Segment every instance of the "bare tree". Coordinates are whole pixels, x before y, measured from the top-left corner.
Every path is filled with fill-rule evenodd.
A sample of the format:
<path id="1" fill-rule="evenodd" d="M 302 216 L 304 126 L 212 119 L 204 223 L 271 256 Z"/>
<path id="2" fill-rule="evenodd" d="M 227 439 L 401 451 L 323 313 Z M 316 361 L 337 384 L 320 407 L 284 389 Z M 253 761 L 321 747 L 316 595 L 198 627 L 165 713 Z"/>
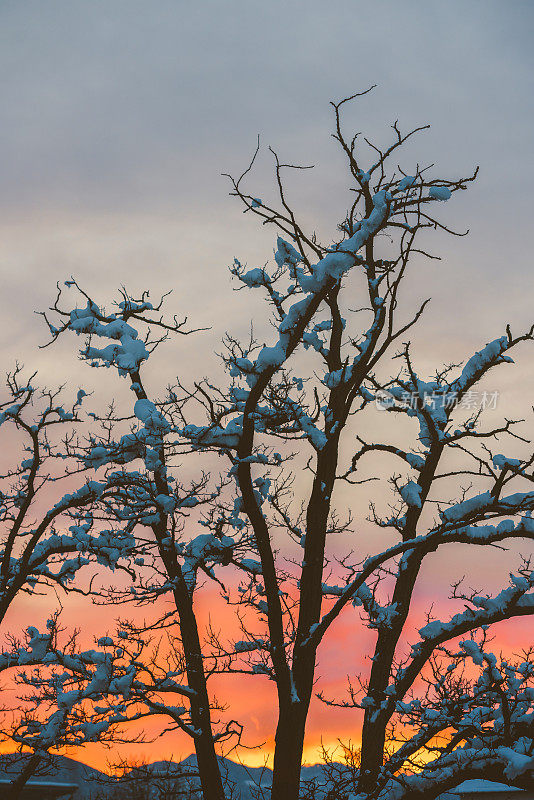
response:
<path id="1" fill-rule="evenodd" d="M 305 232 L 288 202 L 282 178 L 286 165 L 274 155 L 281 206 L 273 208 L 242 187 L 247 172 L 232 182 L 234 194 L 265 223 L 276 225 L 292 242 L 279 238 L 274 273 L 262 268 L 247 271 L 236 261 L 232 273 L 245 286 L 263 291 L 276 319 L 277 339 L 272 346 L 244 345 L 228 338 L 225 361 L 235 381 L 223 399 L 204 384 L 208 420 L 205 427 L 183 431 L 200 446 L 226 448 L 235 473 L 241 511 L 252 531 L 262 567 L 262 599 L 247 599 L 267 617 L 269 658 L 265 670 L 276 683 L 279 703 L 272 796 L 276 799 L 298 797 L 305 726 L 314 684 L 317 649 L 335 619 L 348 605 L 359 604 L 378 636 L 366 689 L 358 790 L 365 797 L 377 793 L 384 765 L 387 727 L 396 708 L 439 647 L 487 624 L 533 611 L 528 564 L 503 592 L 443 624 L 430 622 L 400 666 L 398 649 L 424 556 L 453 541 L 485 546 L 511 538 L 531 539 L 533 493 L 509 490 L 532 480 L 532 455 L 516 460 L 490 451 L 488 443 L 498 438 L 521 439 L 512 420 L 484 430 L 480 409 L 460 421 L 463 400 L 492 367 L 510 360 L 509 351 L 519 343 L 533 340 L 533 328 L 519 335 L 507 332 L 471 357 L 460 372 L 452 366 L 438 370 L 431 380 L 418 378 L 406 338 L 425 308 L 425 301 L 408 317 L 399 321 L 400 289 L 413 255 L 430 256 L 418 241 L 426 229 L 448 229 L 432 211 L 477 176 L 448 180 L 429 177 L 429 169 L 418 167 L 410 173 L 389 167 L 394 154 L 415 131 L 403 135 L 395 122 L 393 143 L 383 149 L 368 142 L 376 158 L 361 167 L 357 137 L 348 140 L 342 131 L 341 110 L 348 99 L 334 105 L 335 137 L 345 153 L 354 184 L 354 200 L 340 228 L 340 238 L 326 248 Z M 358 482 L 355 473 L 368 453 L 377 452 L 403 466 L 403 473 L 393 479 L 394 512 L 383 518 L 373 511 L 371 519 L 377 526 L 395 532 L 399 540 L 387 549 L 365 558 L 343 561 L 345 579 L 334 587 L 325 584 L 326 545 L 332 534 L 343 528 L 332 507 L 332 496 L 338 484 Z M 417 421 L 419 430 L 411 452 L 392 442 L 364 442 L 344 465 L 340 445 L 357 434 L 357 415 L 385 396 L 387 411 Z M 253 478 L 257 453 L 264 452 L 269 437 L 308 447 L 310 484 L 299 511 L 290 492 L 287 472 Z M 295 565 L 293 589 L 287 589 L 287 571 L 281 570 L 273 534 L 281 528 L 303 545 L 302 562 Z M 466 475 L 481 488 L 453 503 L 442 500 L 438 482 L 447 475 L 460 481 Z M 302 345 L 316 355 L 315 365 L 302 378 L 297 352 Z M 230 419 L 238 434 L 234 449 L 217 433 L 223 419 Z M 442 465 L 451 452 L 466 459 L 455 470 Z M 390 599 L 385 603 L 381 583 L 386 576 L 394 582 Z M 361 296 L 360 308 L 351 315 L 348 297 Z M 398 362 L 402 365 L 388 380 L 380 377 Z M 284 596 L 296 597 L 296 607 L 287 607 Z M 355 329 L 345 320 L 364 319 Z"/>
<path id="2" fill-rule="evenodd" d="M 51 589 L 84 593 L 83 580 L 74 580 L 83 568 L 95 563 L 116 570 L 127 570 L 134 540 L 127 529 L 103 530 L 96 524 L 90 508 L 98 497 L 105 501 L 115 490 L 112 479 L 103 484 L 89 479 L 88 470 L 79 460 L 79 440 L 82 423 L 80 412 L 86 393 L 79 389 L 75 401 L 66 405 L 63 389 L 39 389 L 35 374 L 25 377 L 22 367 L 18 366 L 6 376 L 6 393 L 0 404 L 0 424 L 4 438 L 0 479 L 0 627 L 6 637 L 5 619 L 9 610 L 21 595 L 41 596 Z M 36 628 L 29 627 L 22 643 L 10 636 L 0 656 L 0 671 L 11 671 L 16 667 L 40 664 L 47 653 L 48 644 L 54 633 L 56 618 L 52 615 L 46 635 L 39 635 Z M 45 755 L 41 753 L 28 761 L 17 781 L 21 789 Z"/>
<path id="3" fill-rule="evenodd" d="M 187 720 L 183 721 L 185 707 L 171 715 L 177 725 L 193 737 L 204 795 L 215 798 L 225 797 L 215 744 L 240 736 L 240 726 L 231 722 L 214 732 L 210 712 L 217 707 L 208 696 L 207 679 L 215 670 L 206 668 L 193 604 L 198 570 L 211 577 L 214 564 L 228 565 L 240 548 L 235 541 L 224 535 L 224 524 L 218 525 L 217 535 L 200 535 L 192 541 L 183 538 L 184 527 L 193 510 L 217 501 L 222 483 L 208 485 L 209 475 L 203 472 L 186 486 L 172 477 L 169 466 L 177 456 L 192 453 L 187 440 L 178 438 L 176 419 L 180 419 L 180 409 L 173 410 L 175 399 L 171 389 L 164 403 L 157 404 L 150 399 L 142 372 L 143 362 L 171 334 L 187 335 L 193 331 L 186 328 L 187 319 L 166 321 L 160 313 L 164 298 L 154 307 L 145 293 L 138 301 L 123 291 L 114 312 L 107 315 L 72 279 L 66 283 L 82 294 L 87 307 L 64 310 L 61 287 L 52 310 L 61 320 L 56 326 L 45 316 L 54 341 L 67 330 L 90 337 L 80 356 L 92 365 L 114 366 L 119 375 L 128 379 L 135 398 L 133 413 L 116 417 L 113 407 L 100 419 L 103 433 L 91 437 L 81 458 L 83 466 L 101 470 L 104 480 L 120 486 L 111 499 L 94 502 L 102 519 L 111 520 L 137 533 L 135 562 L 139 567 L 136 583 L 124 592 L 109 590 L 108 600 L 114 603 L 135 601 L 139 605 L 151 604 L 163 596 L 171 596 L 175 610 L 159 622 L 152 622 L 145 631 L 178 624 L 180 635 L 173 638 L 173 647 L 179 647 L 181 667 L 187 675 L 187 689 L 183 692 L 187 702 Z M 134 424 L 129 432 L 115 439 L 118 423 L 131 420 Z M 112 340 L 104 349 L 95 348 L 92 343 L 94 336 Z M 156 712 L 155 701 L 149 699 L 150 690 L 146 686 L 145 703 L 152 712 Z M 130 469 L 126 465 L 139 460 L 143 461 L 144 470 Z M 147 329 L 144 340 L 133 325 Z M 161 691 L 159 684 L 153 691 Z"/>
<path id="4" fill-rule="evenodd" d="M 272 345 L 226 335 L 223 358 L 230 379 L 222 387 L 205 378 L 189 388 L 179 379 L 159 402 L 150 398 L 139 368 L 166 334 L 182 332 L 182 323 L 165 321 L 143 295 L 139 301 L 124 294 L 114 313 L 108 314 L 83 292 L 85 308 L 73 308 L 60 292 L 53 309 L 60 321 L 47 319 L 54 340 L 68 330 L 88 337 L 80 356 L 93 365 L 112 366 L 129 380 L 135 397 L 133 414 L 107 415 L 105 434 L 90 441 L 82 460 L 122 487 L 109 501 L 95 498 L 95 507 L 136 533 L 137 558 L 146 558 L 129 594 L 143 604 L 166 593 L 172 595 L 178 619 L 187 685 L 188 725 L 193 736 L 204 797 L 225 796 L 214 749 L 218 738 L 211 721 L 207 677 L 214 672 L 246 672 L 270 678 L 276 685 L 279 710 L 271 800 L 298 799 L 306 721 L 315 686 L 317 653 L 333 622 L 356 606 L 376 636 L 369 674 L 349 689 L 349 700 L 323 699 L 363 710 L 362 744 L 348 781 L 336 776 L 340 799 L 433 797 L 469 777 L 491 774 L 522 785 L 532 780 L 533 758 L 531 656 L 510 662 L 486 651 L 486 629 L 493 623 L 534 613 L 534 583 L 528 553 L 507 586 L 495 594 L 454 589 L 453 596 L 465 609 L 440 621 L 430 617 L 407 648 L 408 617 L 426 556 L 454 543 L 488 547 L 534 538 L 533 456 L 519 421 L 507 419 L 487 427 L 482 407 L 473 408 L 472 395 L 490 369 L 510 361 L 512 348 L 534 339 L 534 327 L 518 334 L 510 327 L 460 365 L 439 366 L 432 377 L 419 378 L 408 337 L 428 301 L 402 314 L 401 292 L 413 258 L 432 258 L 423 238 L 437 228 L 458 236 L 434 212 L 477 176 L 449 179 L 432 177 L 429 166 L 403 170 L 395 162 L 399 150 L 421 127 L 404 134 L 395 122 L 391 144 L 381 147 L 364 139 L 371 161 L 363 166 L 363 143 L 344 134 L 340 114 L 351 97 L 334 104 L 335 137 L 346 157 L 352 183 L 350 207 L 333 241 L 325 246 L 300 223 L 288 200 L 283 178 L 290 166 L 274 155 L 278 202 L 271 204 L 243 188 L 257 157 L 231 187 L 247 211 L 279 230 L 274 266 L 248 270 L 236 259 L 231 269 L 239 287 L 263 292 L 276 328 Z M 356 538 L 352 553 L 340 558 L 333 544 L 337 532 L 351 530 L 352 519 L 336 509 L 336 492 L 380 478 L 364 464 L 375 455 L 381 459 L 380 475 L 394 462 L 387 513 L 371 506 L 369 522 L 394 536 L 389 547 L 371 552 Z M 220 582 L 220 566 L 242 571 L 240 591 L 221 590 L 240 616 L 244 639 L 234 642 L 213 630 L 203 644 L 192 604 L 199 574 Z M 190 487 L 173 480 L 176 460 L 204 453 L 208 466 Z M 368 421 L 373 412 L 398 421 L 390 441 L 369 440 Z M 209 475 L 215 454 L 227 463 L 222 478 Z M 290 556 L 283 538 L 302 548 L 302 557 Z M 128 418 L 132 429 L 119 438 L 113 431 Z M 518 447 L 513 456 L 499 452 L 509 442 Z M 103 349 L 94 345 L 97 336 L 111 341 Z M 161 338 L 152 341 L 150 330 L 162 329 Z M 141 341 L 137 328 L 146 325 L 149 331 Z"/>

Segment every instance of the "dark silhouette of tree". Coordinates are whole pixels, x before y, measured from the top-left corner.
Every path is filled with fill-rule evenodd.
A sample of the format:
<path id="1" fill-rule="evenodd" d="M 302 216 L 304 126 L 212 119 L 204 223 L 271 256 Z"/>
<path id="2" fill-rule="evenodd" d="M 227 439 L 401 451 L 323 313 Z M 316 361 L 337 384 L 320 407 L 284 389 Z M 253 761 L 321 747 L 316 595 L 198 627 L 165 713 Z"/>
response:
<path id="1" fill-rule="evenodd" d="M 271 204 L 245 188 L 258 152 L 240 178 L 231 178 L 232 192 L 252 215 L 279 231 L 273 267 L 248 269 L 236 259 L 230 268 L 239 288 L 263 293 L 275 328 L 270 344 L 226 334 L 222 357 L 228 381 L 177 379 L 158 401 L 148 390 L 142 367 L 157 344 L 170 334 L 183 332 L 184 322 L 166 321 L 145 293 L 138 300 L 125 293 L 108 314 L 72 280 L 84 307 L 74 306 L 62 288 L 47 319 L 53 340 L 69 332 L 88 337 L 79 355 L 93 366 L 112 367 L 131 384 L 134 407 L 107 413 L 79 459 L 114 491 L 94 498 L 94 512 L 135 536 L 139 570 L 127 592 L 110 592 L 107 600 L 148 604 L 161 597 L 173 598 L 173 611 L 153 627 L 178 626 L 172 649 L 179 654 L 183 707 L 170 707 L 155 671 L 111 636 L 103 645 L 110 653 L 77 654 L 69 667 L 58 650 L 55 656 L 75 688 L 66 701 L 61 687 L 48 684 L 49 700 L 64 713 L 66 740 L 77 730 L 71 719 L 82 713 L 80 740 L 89 740 L 94 723 L 113 736 L 138 713 L 162 714 L 193 736 L 204 798 L 225 797 L 215 745 L 241 737 L 238 723 L 214 724 L 208 682 L 213 673 L 255 674 L 274 682 L 279 700 L 271 800 L 295 800 L 299 797 L 305 728 L 317 677 L 317 654 L 335 619 L 356 607 L 375 637 L 368 674 L 349 687 L 348 700 L 323 697 L 324 702 L 362 711 L 361 748 L 349 757 L 349 771 L 329 770 L 335 797 L 364 799 L 432 797 L 470 777 L 491 776 L 523 786 L 533 783 L 532 653 L 511 661 L 490 652 L 486 629 L 494 623 L 534 613 L 534 580 L 528 552 L 506 586 L 495 594 L 453 587 L 452 599 L 462 610 L 428 622 L 414 634 L 408 620 L 426 557 L 455 544 L 489 548 L 517 540 L 529 546 L 534 534 L 533 456 L 520 421 L 506 419 L 486 426 L 484 409 L 490 401 L 478 387 L 489 371 L 510 361 L 513 348 L 534 338 L 534 327 L 518 333 L 510 327 L 460 365 L 439 366 L 431 377 L 420 377 L 409 337 L 429 301 L 405 312 L 402 294 L 413 259 L 432 258 L 425 241 L 436 228 L 456 236 L 435 211 L 476 178 L 435 178 L 430 167 L 399 168 L 396 159 L 403 144 L 423 127 L 404 134 L 395 122 L 391 143 L 383 147 L 343 132 L 341 113 L 354 96 L 333 104 L 336 139 L 346 158 L 351 181 L 349 209 L 334 238 L 326 245 L 304 227 L 286 195 L 284 172 L 297 166 L 283 163 L 273 151 L 279 201 Z M 389 545 L 374 547 L 355 536 L 352 552 L 340 557 L 333 543 L 337 534 L 351 531 L 353 513 L 363 520 L 361 508 L 343 514 L 349 488 L 384 479 L 390 493 L 382 512 L 372 503 L 368 519 L 377 532 L 390 534 Z M 242 640 L 232 641 L 214 629 L 203 642 L 193 607 L 199 576 L 220 582 L 225 600 L 234 606 L 242 627 Z M 372 414 L 397 421 L 385 441 L 371 433 Z M 198 478 L 182 483 L 183 463 L 197 464 L 206 460 Z M 126 634 L 142 651 L 149 625 Z M 237 592 L 224 584 L 224 569 L 242 576 Z M 38 746 L 41 731 L 26 738 Z M 108 702 L 103 711 L 90 704 Z M 517 452 L 502 454 L 513 443 Z"/>

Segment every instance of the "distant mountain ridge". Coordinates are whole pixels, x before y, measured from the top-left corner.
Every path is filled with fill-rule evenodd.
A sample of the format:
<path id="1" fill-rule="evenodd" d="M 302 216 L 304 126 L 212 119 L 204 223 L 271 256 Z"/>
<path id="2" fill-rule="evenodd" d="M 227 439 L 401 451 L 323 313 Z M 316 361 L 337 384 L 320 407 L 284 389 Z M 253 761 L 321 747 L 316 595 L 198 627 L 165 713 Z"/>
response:
<path id="1" fill-rule="evenodd" d="M 116 792 L 117 784 L 110 782 L 110 776 L 79 761 L 64 756 L 54 755 L 53 766 L 46 775 L 36 775 L 33 780 L 78 784 L 79 788 L 72 800 L 92 800 L 100 793 L 99 800 L 105 790 L 111 800 Z M 260 786 L 267 789 L 271 785 L 272 771 L 266 767 L 248 767 L 225 758 L 219 758 L 223 777 L 240 790 L 240 800 L 252 800 L 251 788 Z M 177 777 L 196 773 L 196 757 L 192 755 L 180 762 L 158 761 L 142 766 L 142 772 L 154 775 L 154 779 Z M 454 792 L 456 800 L 460 797 L 456 792 L 465 792 L 469 796 L 487 792 L 495 793 L 510 792 L 510 787 L 485 780 L 463 782 Z M 12 777 L 17 774 L 27 757 L 16 754 L 0 755 L 0 778 Z M 322 776 L 322 765 L 302 766 L 302 781 L 315 779 L 320 781 Z M 446 793 L 443 798 L 453 797 L 452 793 Z M 198 779 L 192 778 L 198 787 Z"/>
<path id="2" fill-rule="evenodd" d="M 53 758 L 53 765 L 46 774 L 36 775 L 32 780 L 53 781 L 78 784 L 79 788 L 74 796 L 74 800 L 91 800 L 98 792 L 102 792 L 109 788 L 110 797 L 114 792 L 114 786 L 109 784 L 109 776 L 102 772 L 74 759 L 56 754 Z M 242 800 L 249 800 L 251 796 L 250 789 L 254 786 L 270 787 L 273 772 L 267 767 L 248 767 L 225 758 L 220 759 L 223 777 L 240 789 Z M 161 777 L 185 774 L 189 773 L 194 774 L 196 770 L 196 757 L 192 755 L 180 762 L 160 761 L 145 765 L 143 770 Z M 16 754 L 0 755 L 0 778 L 12 777 L 18 773 L 27 757 Z M 302 767 L 303 780 L 320 777 L 321 772 L 320 765 Z M 192 778 L 195 783 L 199 782 Z"/>

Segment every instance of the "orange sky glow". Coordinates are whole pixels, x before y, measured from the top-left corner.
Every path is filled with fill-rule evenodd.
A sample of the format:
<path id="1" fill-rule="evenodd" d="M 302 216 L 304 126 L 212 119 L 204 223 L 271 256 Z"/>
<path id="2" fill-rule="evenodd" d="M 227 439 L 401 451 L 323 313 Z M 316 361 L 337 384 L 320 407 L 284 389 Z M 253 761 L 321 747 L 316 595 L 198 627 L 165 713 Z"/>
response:
<path id="1" fill-rule="evenodd" d="M 264 676 L 229 675 L 216 677 L 210 680 L 211 694 L 228 705 L 227 717 L 236 719 L 244 725 L 243 746 L 230 753 L 229 757 L 250 766 L 272 765 L 276 719 L 276 696 L 274 685 Z M 360 623 L 357 612 L 351 611 L 337 619 L 319 651 L 316 686 L 327 696 L 338 700 L 344 697 L 348 679 L 368 670 L 370 650 L 375 636 Z M 113 764 L 124 758 L 149 762 L 166 759 L 179 761 L 193 752 L 191 741 L 182 731 L 172 731 L 161 736 L 162 724 L 156 719 L 127 728 L 129 735 L 143 732 L 146 742 L 139 744 L 104 745 L 94 744 L 58 751 L 103 771 L 113 770 Z M 314 698 L 312 702 L 307 728 L 304 756 L 306 764 L 319 762 L 322 747 L 332 750 L 338 747 L 340 741 L 359 745 L 361 712 L 357 710 L 332 708 Z M 67 628 L 79 627 L 82 646 L 91 646 L 97 637 L 114 629 L 109 608 L 95 608 L 84 598 L 73 596 L 64 605 L 60 623 Z M 215 628 L 220 627 L 229 638 L 240 637 L 233 610 L 222 601 L 215 589 L 208 587 L 201 592 L 197 607 L 200 625 L 211 622 Z M 531 621 L 527 618 L 509 621 L 493 626 L 493 651 L 511 655 L 520 651 L 531 638 Z M 30 616 L 26 604 L 22 603 L 12 609 L 5 626 L 6 630 L 18 631 L 26 625 Z M 430 593 L 422 598 L 408 622 L 408 628 L 412 633 L 422 623 L 424 610 L 429 607 Z M 44 623 L 50 606 L 43 600 L 40 615 L 33 599 L 31 618 L 32 624 Z M 120 617 L 141 619 L 146 613 L 127 614 L 126 610 Z M 3 742 L 0 752 L 11 752 L 14 748 Z M 441 609 L 445 613 L 448 604 L 443 602 Z M 9 682 L 4 680 L 10 696 Z"/>

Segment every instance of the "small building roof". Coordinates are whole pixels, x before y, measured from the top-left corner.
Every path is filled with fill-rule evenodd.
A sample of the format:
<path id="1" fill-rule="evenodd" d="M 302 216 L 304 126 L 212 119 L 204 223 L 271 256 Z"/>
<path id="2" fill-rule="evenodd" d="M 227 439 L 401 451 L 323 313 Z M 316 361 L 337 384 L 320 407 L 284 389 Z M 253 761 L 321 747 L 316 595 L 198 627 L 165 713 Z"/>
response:
<path id="1" fill-rule="evenodd" d="M 534 797 L 534 794 L 518 788 L 495 782 L 481 779 L 467 780 L 453 789 L 451 789 L 441 795 L 437 800 L 524 800 L 529 800 Z"/>
<path id="2" fill-rule="evenodd" d="M 71 796 L 78 788 L 77 784 L 53 781 L 41 780 L 29 780 L 25 785 L 21 795 L 22 800 L 49 800 L 49 798 L 58 798 Z M 13 778 L 0 778 L 0 791 L 4 788 L 12 784 Z"/>

